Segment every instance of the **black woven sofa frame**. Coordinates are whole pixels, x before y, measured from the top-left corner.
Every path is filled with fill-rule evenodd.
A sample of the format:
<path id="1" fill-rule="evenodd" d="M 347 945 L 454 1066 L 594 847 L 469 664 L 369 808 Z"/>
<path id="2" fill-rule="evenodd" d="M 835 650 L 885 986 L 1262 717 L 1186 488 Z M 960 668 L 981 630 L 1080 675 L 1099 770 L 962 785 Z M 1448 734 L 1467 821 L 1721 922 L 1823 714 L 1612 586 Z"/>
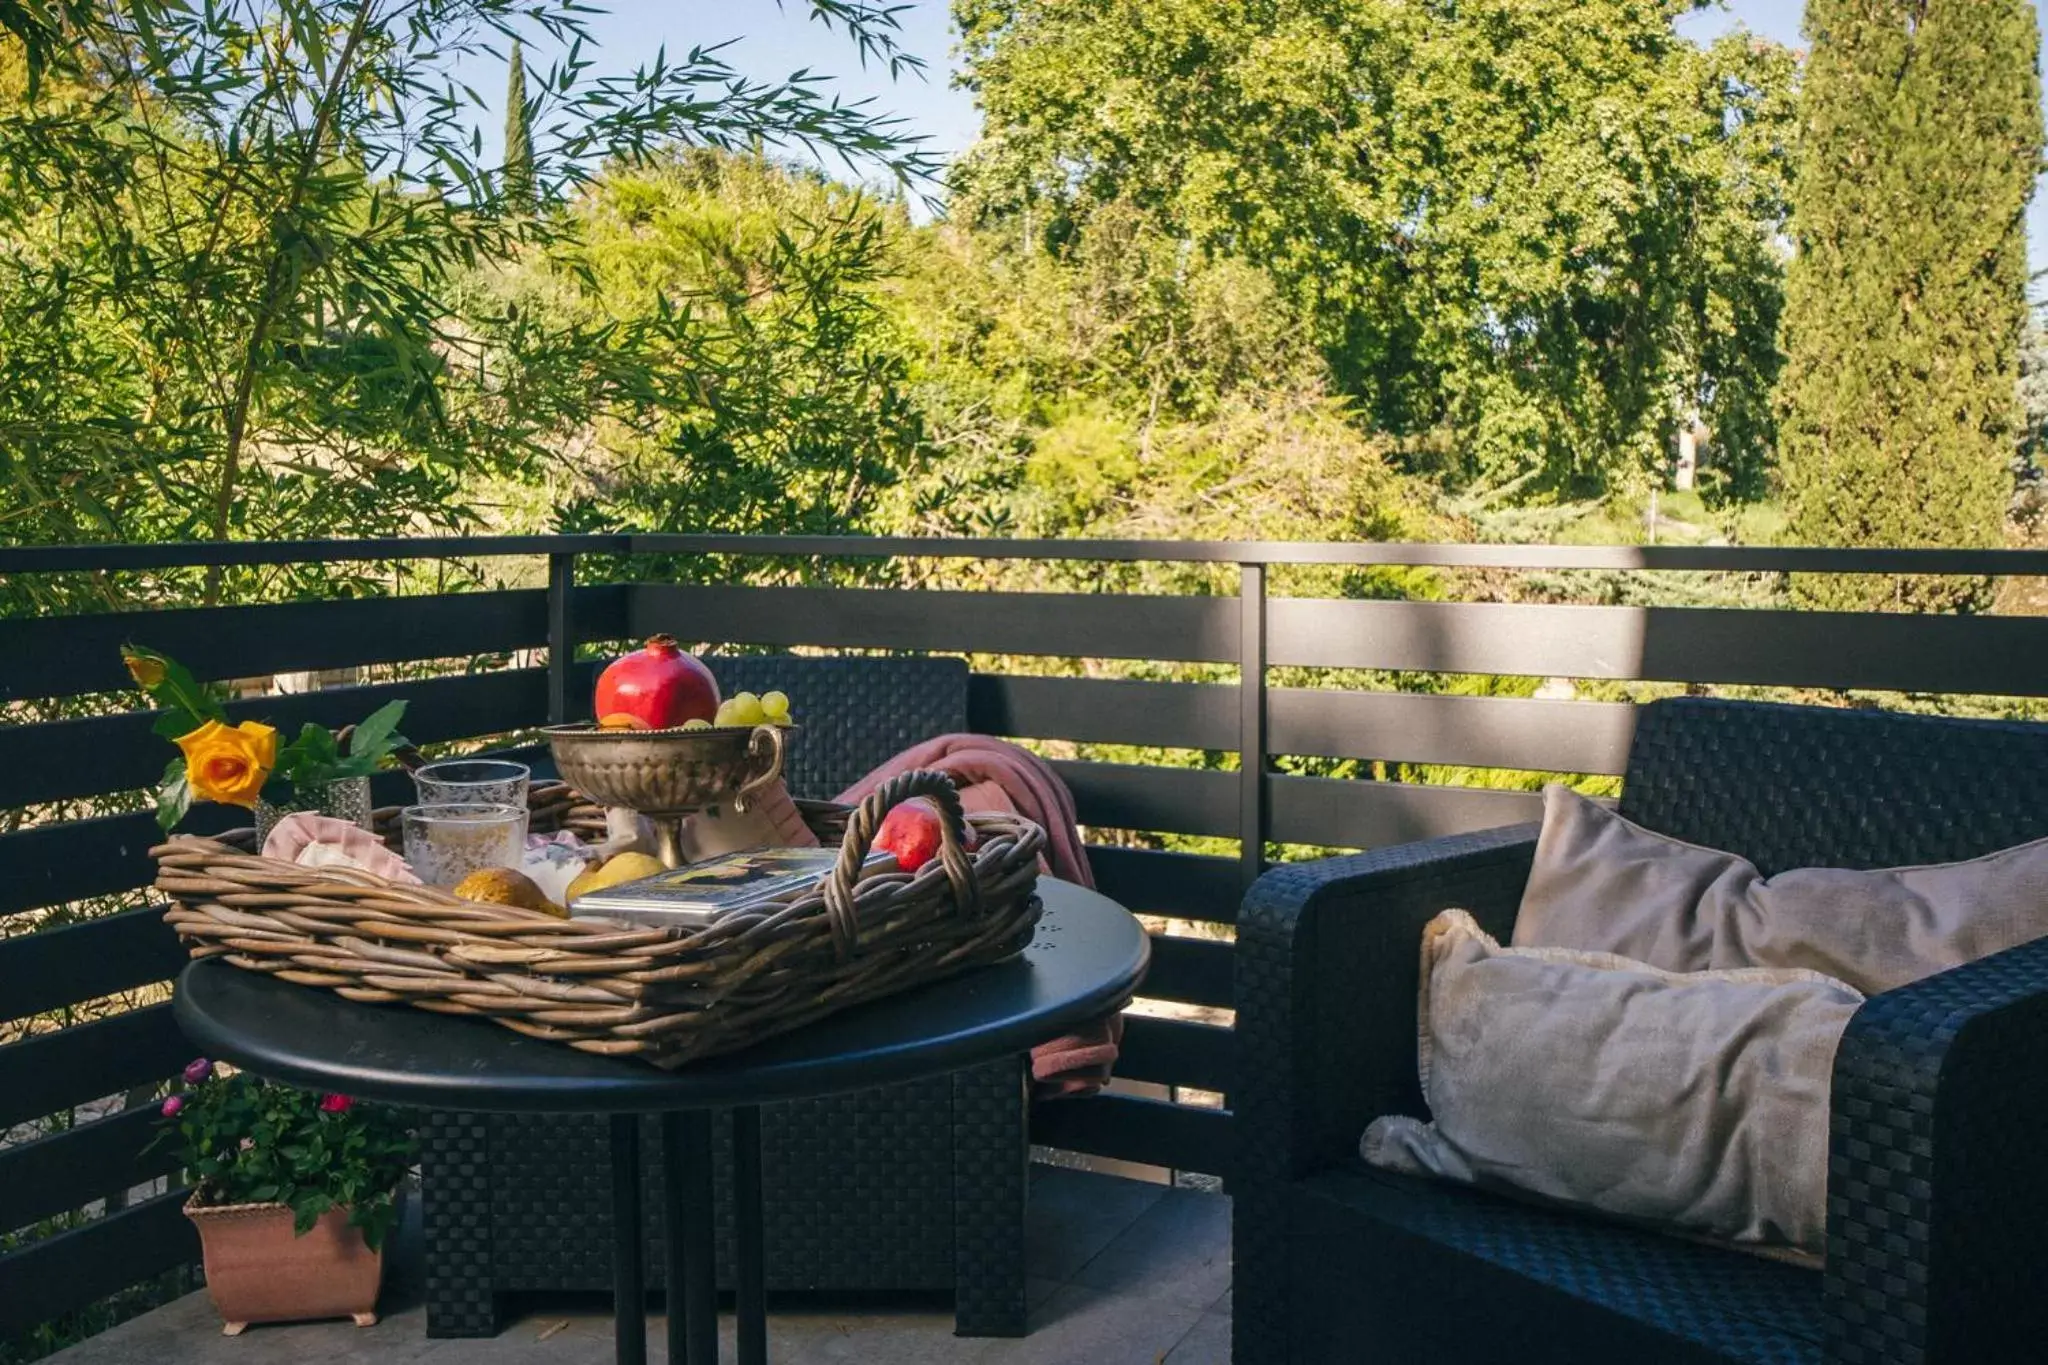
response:
<path id="1" fill-rule="evenodd" d="M 1281 1362 L 1645 1362 L 1890 1362 L 1950 1365 L 2048 1361 L 2048 938 L 1869 999 L 1843 1037 L 1833 1075 L 1826 1270 L 1805 1269 L 1364 1167 L 1356 1145 L 1369 1119 L 1388 1112 L 1425 1116 L 1414 1059 L 1419 932 L 1440 909 L 1465 907 L 1498 939 L 1508 940 L 1533 855 L 1533 824 L 1275 869 L 1253 885 L 1238 922 L 1239 1158 L 1234 1207 L 1235 1365 Z M 1767 874 L 1803 865 L 1875 867 L 1965 859 L 2048 834 L 2048 727 L 1681 698 L 1645 707 L 1631 748 L 1620 811 L 1646 827 L 1752 858 Z"/>
<path id="2" fill-rule="evenodd" d="M 1023 1217 L 1026 1193 L 1025 1067 L 1021 1058 L 932 1079 L 762 1110 L 766 1278 L 770 1291 L 953 1291 L 957 1331 L 964 1335 L 1021 1335 L 1024 1329 Z M 436 1113 L 423 1122 L 421 1154 L 429 1337 L 488 1336 L 498 1331 L 510 1297 L 524 1293 L 610 1289 L 611 1224 L 606 1127 L 601 1117 Z M 710 660 L 724 692 L 781 688 L 792 696 L 801 729 L 786 778 L 798 798 L 828 799 L 913 742 L 966 728 L 968 677 L 964 661 L 943 659 L 822 659 L 769 656 Z M 643 1136 L 647 1283 L 661 1285 L 661 1148 L 651 1124 Z M 718 1122 L 716 1200 L 720 1283 L 730 1288 L 730 1130 Z"/>

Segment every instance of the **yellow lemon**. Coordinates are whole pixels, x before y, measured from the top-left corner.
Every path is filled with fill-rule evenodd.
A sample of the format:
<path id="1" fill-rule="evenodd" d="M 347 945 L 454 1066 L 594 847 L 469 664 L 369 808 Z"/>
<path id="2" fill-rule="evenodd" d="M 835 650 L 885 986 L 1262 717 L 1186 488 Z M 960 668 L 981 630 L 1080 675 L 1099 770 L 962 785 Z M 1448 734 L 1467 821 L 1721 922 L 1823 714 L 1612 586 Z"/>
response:
<path id="1" fill-rule="evenodd" d="M 566 899 L 572 905 L 579 896 L 653 875 L 664 870 L 664 864 L 650 855 L 637 852 L 626 852 L 618 854 L 599 867 L 581 874 L 571 882 L 566 891 Z"/>
<path id="2" fill-rule="evenodd" d="M 567 914 L 563 908 L 554 904 L 534 881 L 519 871 L 506 868 L 486 868 L 471 873 L 453 888 L 453 894 L 463 899 L 482 903 L 511 906 L 548 913 L 559 917 Z"/>

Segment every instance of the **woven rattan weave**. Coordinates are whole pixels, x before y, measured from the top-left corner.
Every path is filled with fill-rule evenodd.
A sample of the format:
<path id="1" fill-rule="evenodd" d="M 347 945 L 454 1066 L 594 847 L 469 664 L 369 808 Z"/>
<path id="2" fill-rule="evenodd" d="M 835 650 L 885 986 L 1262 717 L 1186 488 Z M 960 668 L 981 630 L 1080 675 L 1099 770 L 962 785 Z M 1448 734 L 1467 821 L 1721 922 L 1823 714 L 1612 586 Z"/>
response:
<path id="1" fill-rule="evenodd" d="M 175 899 L 166 916 L 197 957 L 223 955 L 238 965 L 370 1003 L 405 1003 L 432 1011 L 485 1017 L 522 1033 L 598 1053 L 635 1056 L 667 1068 L 736 1049 L 850 1006 L 969 968 L 1013 957 L 1030 941 L 1040 911 L 1034 890 L 1045 833 L 1030 822 L 1006 813 L 964 816 L 950 780 L 936 773 L 906 773 L 884 785 L 848 815 L 829 808 L 805 807 L 818 827 L 845 825 L 838 866 L 820 888 L 787 904 L 734 910 L 694 933 L 617 926 L 462 900 L 439 889 L 398 885 L 349 869 L 302 867 L 254 855 L 249 834 L 214 839 L 179 837 L 156 848 L 157 888 Z M 857 875 L 888 809 L 919 796 L 939 806 L 944 832 L 941 855 L 914 874 Z M 535 827 L 590 828 L 592 812 L 557 783 L 534 789 Z"/>

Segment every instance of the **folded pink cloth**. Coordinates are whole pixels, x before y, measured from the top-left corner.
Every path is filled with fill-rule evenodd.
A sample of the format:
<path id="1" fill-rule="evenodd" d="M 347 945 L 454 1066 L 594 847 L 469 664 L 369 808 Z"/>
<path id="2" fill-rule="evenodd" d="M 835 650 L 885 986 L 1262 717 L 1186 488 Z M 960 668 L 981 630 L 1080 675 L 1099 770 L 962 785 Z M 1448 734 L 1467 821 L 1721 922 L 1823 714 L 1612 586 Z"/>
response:
<path id="1" fill-rule="evenodd" d="M 1047 834 L 1046 865 L 1051 875 L 1091 888 L 1095 885 L 1079 830 L 1071 791 L 1044 759 L 1005 741 L 974 734 L 950 734 L 911 747 L 860 780 L 837 798 L 841 803 L 854 804 L 899 772 L 921 769 L 945 772 L 960 790 L 963 808 L 970 812 L 1000 811 L 1016 813 L 1040 825 Z M 1033 1095 L 1039 1099 L 1071 1098 L 1098 1093 L 1109 1081 L 1123 1030 L 1121 1013 L 1115 1012 L 1032 1050 Z"/>
<path id="2" fill-rule="evenodd" d="M 1033 1049 L 1031 1060 L 1035 1096 L 1044 1099 L 1077 1097 L 1098 1093 L 1108 1082 L 1118 1054 L 1123 1028 L 1122 1014 L 1113 1014 Z"/>
<path id="3" fill-rule="evenodd" d="M 946 772 L 961 790 L 963 807 L 970 812 L 1011 811 L 1037 823 L 1047 832 L 1047 867 L 1053 876 L 1092 888 L 1095 884 L 1079 834 L 1072 794 L 1057 774 L 1042 758 L 1005 741 L 977 734 L 949 734 L 915 745 L 861 779 L 836 799 L 843 804 L 854 804 L 898 773 L 922 768 Z"/>
<path id="4" fill-rule="evenodd" d="M 418 885 L 420 880 L 406 862 L 372 834 L 346 820 L 310 812 L 298 812 L 286 816 L 273 827 L 263 846 L 261 856 L 298 865 L 343 867 L 359 870 L 397 884 Z"/>

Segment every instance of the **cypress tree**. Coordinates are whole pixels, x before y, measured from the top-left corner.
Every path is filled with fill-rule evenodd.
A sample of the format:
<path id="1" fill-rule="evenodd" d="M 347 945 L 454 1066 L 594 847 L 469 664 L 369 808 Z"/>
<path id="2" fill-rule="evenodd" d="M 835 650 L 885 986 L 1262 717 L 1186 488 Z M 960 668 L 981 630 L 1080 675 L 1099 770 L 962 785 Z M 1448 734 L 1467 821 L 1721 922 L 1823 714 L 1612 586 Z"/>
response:
<path id="1" fill-rule="evenodd" d="M 2023 214 L 2040 164 L 2042 134 L 2036 17 L 2027 0 L 1809 0 L 1805 18 L 1811 50 L 1805 77 L 1792 221 L 1797 253 L 1788 273 L 1783 332 L 1786 362 L 1780 386 L 1780 467 L 1794 534 L 1803 543 L 1845 546 L 1994 546 L 2001 543 L 2019 420 L 2016 390 L 2027 265 Z M 1985 603 L 1985 582 L 1815 577 L 1797 583 L 1802 598 L 1837 608 L 1967 609 Z"/>
<path id="2" fill-rule="evenodd" d="M 533 168 L 533 146 L 528 117 L 522 43 L 515 37 L 511 46 L 505 116 L 503 182 L 506 198 L 520 210 L 531 209 L 536 202 Z"/>

